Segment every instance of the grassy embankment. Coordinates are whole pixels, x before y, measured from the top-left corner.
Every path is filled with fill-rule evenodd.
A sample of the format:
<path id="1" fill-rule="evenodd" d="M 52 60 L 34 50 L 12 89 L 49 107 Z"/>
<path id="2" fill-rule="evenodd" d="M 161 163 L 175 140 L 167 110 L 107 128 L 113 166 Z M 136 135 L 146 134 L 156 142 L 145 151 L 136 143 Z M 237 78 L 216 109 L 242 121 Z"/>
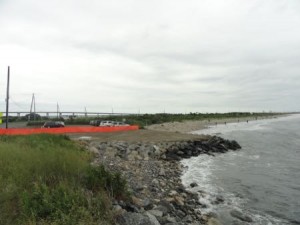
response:
<path id="1" fill-rule="evenodd" d="M 96 224 L 112 224 L 114 216 L 111 210 L 111 202 L 113 198 L 127 198 L 126 184 L 125 180 L 121 178 L 119 174 L 107 172 L 102 166 L 94 167 L 90 166 L 91 154 L 84 150 L 80 145 L 73 142 L 64 136 L 41 134 L 43 135 L 17 136 L 0 136 L 0 224 L 7 225 L 21 224 L 24 225 L 33 225 L 37 224 L 44 225 L 66 225 L 87 224 L 91 225 Z"/>
<path id="2" fill-rule="evenodd" d="M 178 114 L 169 114 L 165 113 L 157 114 L 152 114 L 130 115 L 109 115 L 97 117 L 81 117 L 70 120 L 66 120 L 65 123 L 67 125 L 85 125 L 89 124 L 90 120 L 107 120 L 120 121 L 124 121 L 129 124 L 138 125 L 142 128 L 148 125 L 164 123 L 165 122 L 173 122 L 177 121 L 180 122 L 186 120 L 211 120 L 215 119 L 236 118 L 243 118 L 248 117 L 253 118 L 260 117 L 275 116 L 281 113 L 260 113 L 238 112 L 233 112 L 231 113 L 200 113 Z M 32 121 L 27 124 L 30 126 L 42 126 L 45 121 Z M 53 119 L 56 120 L 58 119 Z"/>

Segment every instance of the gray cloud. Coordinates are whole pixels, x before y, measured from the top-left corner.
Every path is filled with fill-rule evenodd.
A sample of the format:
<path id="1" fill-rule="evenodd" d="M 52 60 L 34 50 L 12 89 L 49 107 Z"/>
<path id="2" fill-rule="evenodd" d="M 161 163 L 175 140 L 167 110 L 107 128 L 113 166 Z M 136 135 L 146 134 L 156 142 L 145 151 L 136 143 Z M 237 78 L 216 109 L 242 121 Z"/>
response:
<path id="1" fill-rule="evenodd" d="M 16 103 L 11 105 L 17 109 L 30 105 L 31 93 L 36 93 L 40 109 L 55 109 L 57 101 L 64 110 L 82 110 L 85 106 L 92 111 L 113 111 L 135 112 L 139 109 L 143 112 L 162 112 L 219 111 L 280 110 L 289 111 L 300 110 L 295 102 L 300 96 L 300 68 L 298 64 L 300 56 L 300 3 L 296 0 L 249 1 L 235 0 L 223 1 L 219 0 L 205 1 L 140 1 L 136 0 L 112 1 L 55 1 L 48 2 L 28 0 L 0 1 L 0 48 L 1 90 L 5 90 L 5 80 L 6 66 L 11 64 L 12 76 L 11 93 Z M 5 91 L 1 91 L 0 98 L 5 100 Z M 4 101 L 0 101 L 0 106 L 4 111 Z"/>

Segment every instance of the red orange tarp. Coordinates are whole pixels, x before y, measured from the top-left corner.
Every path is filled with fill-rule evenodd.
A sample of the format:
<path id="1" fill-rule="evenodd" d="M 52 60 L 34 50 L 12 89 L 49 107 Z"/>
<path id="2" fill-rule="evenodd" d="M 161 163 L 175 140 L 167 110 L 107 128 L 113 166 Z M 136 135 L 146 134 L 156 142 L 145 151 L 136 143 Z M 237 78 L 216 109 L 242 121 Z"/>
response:
<path id="1" fill-rule="evenodd" d="M 133 125 L 135 126 L 126 126 L 106 127 L 83 127 L 77 126 L 58 128 L 10 128 L 6 129 L 0 128 L 0 135 L 26 135 L 32 134 L 49 133 L 54 134 L 75 133 L 87 133 L 108 132 L 127 131 L 134 130 L 138 130 L 139 128 L 140 127 Z"/>

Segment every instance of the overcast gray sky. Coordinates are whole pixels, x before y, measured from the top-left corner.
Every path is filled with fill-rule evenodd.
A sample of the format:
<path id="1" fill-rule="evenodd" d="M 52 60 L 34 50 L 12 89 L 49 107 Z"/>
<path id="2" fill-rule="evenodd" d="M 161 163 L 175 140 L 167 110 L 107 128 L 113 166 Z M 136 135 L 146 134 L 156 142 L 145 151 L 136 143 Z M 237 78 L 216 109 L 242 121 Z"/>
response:
<path id="1" fill-rule="evenodd" d="M 110 112 L 113 108 L 114 112 L 139 112 L 143 113 L 170 112 L 216 112 L 239 111 L 300 111 L 300 0 L 294 0 L 117 0 L 47 0 L 0 0 L 0 85 L 1 111 L 5 111 L 6 74 L 8 64 L 11 68 L 11 109 L 29 111 L 32 93 L 35 93 L 37 110 L 56 110 L 57 101 L 62 111 L 70 110 L 83 111 L 85 106 L 88 111 Z"/>

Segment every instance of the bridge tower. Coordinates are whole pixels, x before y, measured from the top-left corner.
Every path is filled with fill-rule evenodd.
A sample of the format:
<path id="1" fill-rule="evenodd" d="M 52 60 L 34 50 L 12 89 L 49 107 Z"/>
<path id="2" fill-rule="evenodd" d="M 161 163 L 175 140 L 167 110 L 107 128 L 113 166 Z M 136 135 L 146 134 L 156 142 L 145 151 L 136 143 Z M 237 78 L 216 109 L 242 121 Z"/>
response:
<path id="1" fill-rule="evenodd" d="M 36 109 L 35 100 L 35 96 L 33 92 L 32 99 L 30 109 L 30 113 L 28 117 L 28 120 L 30 120 L 33 114 L 33 119 L 35 122 L 36 116 Z"/>

